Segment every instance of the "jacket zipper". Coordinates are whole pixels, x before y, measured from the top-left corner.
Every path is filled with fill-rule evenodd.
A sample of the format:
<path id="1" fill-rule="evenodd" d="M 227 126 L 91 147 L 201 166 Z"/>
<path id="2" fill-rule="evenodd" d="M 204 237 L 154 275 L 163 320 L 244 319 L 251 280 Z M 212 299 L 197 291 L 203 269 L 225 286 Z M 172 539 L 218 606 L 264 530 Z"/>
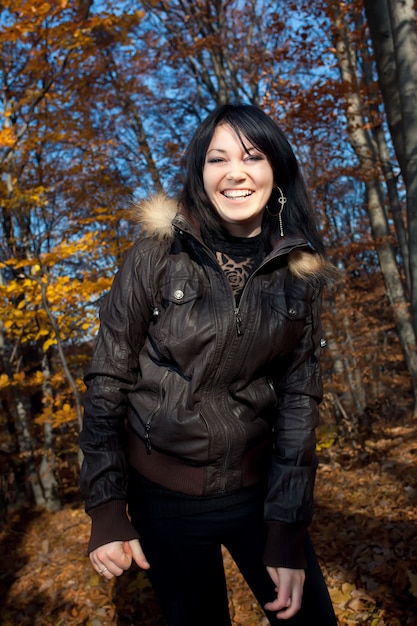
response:
<path id="1" fill-rule="evenodd" d="M 243 334 L 241 326 L 242 321 L 241 319 L 240 312 L 239 308 L 235 308 L 235 316 L 236 326 L 237 336 L 241 336 Z"/>
<path id="2" fill-rule="evenodd" d="M 242 323 L 241 310 L 241 304 L 244 298 L 245 293 L 248 289 L 250 284 L 261 268 L 262 268 L 275 258 L 278 258 L 281 254 L 290 252 L 297 247 L 295 245 L 287 250 L 281 252 L 275 255 L 271 259 L 265 260 L 265 258 L 249 277 L 243 289 L 238 307 L 235 307 L 234 311 L 236 323 L 236 331 L 238 336 L 243 335 Z"/>
<path id="3" fill-rule="evenodd" d="M 152 422 L 156 414 L 160 411 L 163 401 L 165 397 L 165 388 L 164 384 L 169 373 L 169 371 L 166 371 L 160 382 L 158 389 L 158 401 L 155 408 L 149 416 L 147 421 L 144 427 L 145 431 L 145 441 L 146 451 L 149 456 L 152 450 L 151 440 L 150 437 L 150 433 Z"/>
<path id="4" fill-rule="evenodd" d="M 237 336 L 242 336 L 243 334 L 242 322 L 241 311 L 241 304 L 243 300 L 245 292 L 247 291 L 249 285 L 252 281 L 254 277 L 263 264 L 261 264 L 250 276 L 247 281 L 242 292 L 239 304 L 234 310 L 236 326 L 236 330 Z"/>

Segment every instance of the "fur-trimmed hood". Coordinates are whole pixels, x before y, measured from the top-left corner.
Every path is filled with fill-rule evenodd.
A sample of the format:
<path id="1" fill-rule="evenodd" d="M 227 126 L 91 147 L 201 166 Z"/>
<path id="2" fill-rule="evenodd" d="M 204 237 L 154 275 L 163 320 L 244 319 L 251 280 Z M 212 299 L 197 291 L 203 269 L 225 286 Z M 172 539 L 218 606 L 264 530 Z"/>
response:
<path id="1" fill-rule="evenodd" d="M 172 222 L 178 211 L 178 205 L 177 201 L 162 193 L 158 193 L 145 200 L 133 205 L 131 209 L 131 217 L 134 222 L 140 225 L 149 237 L 153 237 L 160 240 L 173 239 L 175 232 Z"/>
<path id="2" fill-rule="evenodd" d="M 131 206 L 131 217 L 134 222 L 140 225 L 143 231 L 150 237 L 164 241 L 174 239 L 175 231 L 173 220 L 180 210 L 177 201 L 161 192 Z M 331 279 L 332 267 L 322 256 L 310 249 L 306 249 L 306 244 L 292 249 L 288 254 L 288 266 L 291 273 L 298 278 L 307 281 L 315 278 L 327 281 Z"/>

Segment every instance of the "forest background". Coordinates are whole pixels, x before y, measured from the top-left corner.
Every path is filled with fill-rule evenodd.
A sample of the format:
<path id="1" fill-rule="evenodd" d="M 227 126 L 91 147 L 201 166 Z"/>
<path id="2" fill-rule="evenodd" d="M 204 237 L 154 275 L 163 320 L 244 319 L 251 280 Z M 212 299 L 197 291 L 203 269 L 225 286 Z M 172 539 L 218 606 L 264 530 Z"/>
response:
<path id="1" fill-rule="evenodd" d="M 119 1 L 93 0 L 4 0 L 0 5 L 0 233 L 0 514 L 3 545 L 14 552 L 19 535 L 22 562 L 4 563 L 0 580 L 7 586 L 1 624 L 17 623 L 44 624 L 158 623 L 156 618 L 124 621 L 110 596 L 90 574 L 79 540 L 87 530 L 78 493 L 79 458 L 77 437 L 82 418 L 83 380 L 98 322 L 98 309 L 126 249 L 142 234 L 128 219 L 132 204 L 160 190 L 174 197 L 182 179 L 182 153 L 197 124 L 220 102 L 244 102 L 259 105 L 275 118 L 289 138 L 300 161 L 320 222 L 329 256 L 341 271 L 341 279 L 325 295 L 323 321 L 327 342 L 324 363 L 325 395 L 318 448 L 325 480 L 319 488 L 319 519 L 326 525 L 324 554 L 334 551 L 333 567 L 325 570 L 341 623 L 414 624 L 417 589 L 416 503 L 417 331 L 417 54 L 416 5 L 415 0 L 227 0 Z M 78 556 L 66 557 L 84 572 L 76 574 L 79 601 L 65 599 L 52 572 L 41 605 L 16 582 L 27 580 L 24 566 L 51 554 L 48 537 L 58 534 L 77 543 Z M 352 538 L 363 525 L 365 510 L 373 531 L 385 529 L 376 549 L 365 531 L 352 556 Z M 261 624 L 261 618 L 251 604 L 251 615 L 233 624 Z M 22 620 L 29 606 L 35 607 L 36 619 Z M 96 590 L 95 602 L 82 596 L 87 588 Z M 142 578 L 130 588 L 149 589 Z M 374 497 L 383 508 L 383 515 L 375 513 Z M 47 534 L 39 549 L 40 528 Z"/>

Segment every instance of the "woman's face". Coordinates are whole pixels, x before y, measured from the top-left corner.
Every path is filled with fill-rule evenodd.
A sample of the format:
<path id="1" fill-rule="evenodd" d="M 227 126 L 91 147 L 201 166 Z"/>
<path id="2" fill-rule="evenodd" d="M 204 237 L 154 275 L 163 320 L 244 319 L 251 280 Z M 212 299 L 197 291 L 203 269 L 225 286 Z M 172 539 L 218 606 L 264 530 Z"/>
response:
<path id="1" fill-rule="evenodd" d="M 230 125 L 222 124 L 216 128 L 207 152 L 203 169 L 203 183 L 207 195 L 218 214 L 222 225 L 232 236 L 247 237 L 256 236 L 261 230 L 264 209 L 270 197 L 274 184 L 274 177 L 272 168 L 266 156 L 252 145 L 250 141 L 242 136 L 246 150 Z"/>

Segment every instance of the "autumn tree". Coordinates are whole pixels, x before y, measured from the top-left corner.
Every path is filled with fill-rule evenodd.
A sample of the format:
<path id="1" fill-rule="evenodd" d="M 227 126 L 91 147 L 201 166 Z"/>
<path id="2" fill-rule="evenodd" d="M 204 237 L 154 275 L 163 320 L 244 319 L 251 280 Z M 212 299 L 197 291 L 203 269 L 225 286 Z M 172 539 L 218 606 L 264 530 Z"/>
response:
<path id="1" fill-rule="evenodd" d="M 1 302 L 3 371 L 1 378 L 3 405 L 9 421 L 16 424 L 18 435 L 16 453 L 25 459 L 35 503 L 52 508 L 60 506 L 56 486 L 53 429 L 81 420 L 82 363 L 74 360 L 74 346 L 86 340 L 96 325 L 96 301 L 110 283 L 114 262 L 120 257 L 126 244 L 121 234 L 121 208 L 130 202 L 133 183 L 120 168 L 112 143 L 114 135 L 99 124 L 100 112 L 96 102 L 104 109 L 107 84 L 89 83 L 93 69 L 97 72 L 95 51 L 98 30 L 105 28 L 121 33 L 123 39 L 141 14 L 103 15 L 99 18 L 91 18 L 88 5 L 72 8 L 60 3 L 52 4 L 22 0 L 2 4 L 1 58 L 3 131 L 1 137 L 1 224 L 3 233 Z M 118 197 L 117 208 L 114 202 L 114 192 Z"/>

